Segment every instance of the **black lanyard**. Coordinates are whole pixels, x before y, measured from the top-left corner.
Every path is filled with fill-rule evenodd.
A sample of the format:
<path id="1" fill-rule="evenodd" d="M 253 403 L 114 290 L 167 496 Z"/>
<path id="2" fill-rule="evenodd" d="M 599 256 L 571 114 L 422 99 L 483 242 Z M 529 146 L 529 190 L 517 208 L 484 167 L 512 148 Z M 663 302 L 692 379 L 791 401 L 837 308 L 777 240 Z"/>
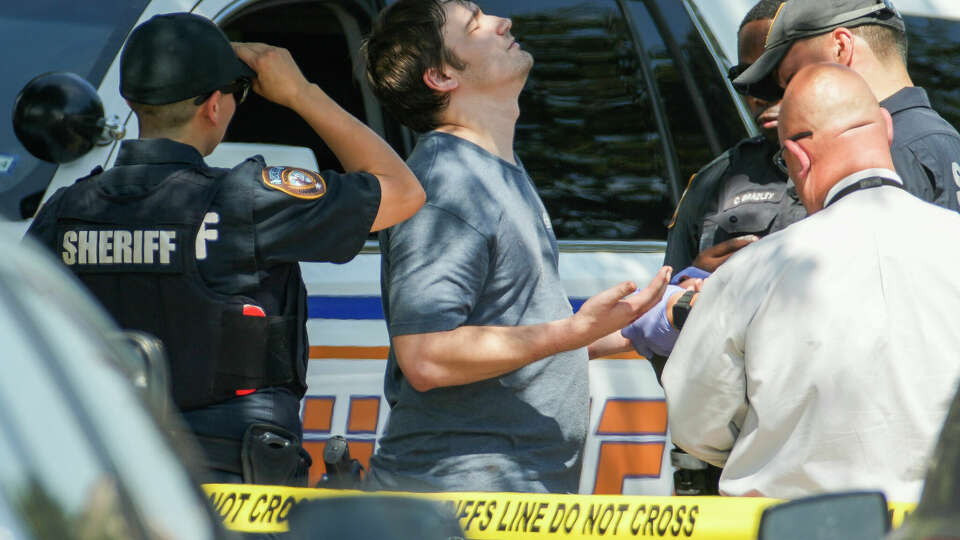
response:
<path id="1" fill-rule="evenodd" d="M 875 188 L 883 186 L 890 186 L 903 189 L 903 185 L 899 182 L 888 178 L 876 177 L 865 179 L 850 185 L 840 190 L 824 208 L 828 207 L 844 197 L 856 191 Z"/>

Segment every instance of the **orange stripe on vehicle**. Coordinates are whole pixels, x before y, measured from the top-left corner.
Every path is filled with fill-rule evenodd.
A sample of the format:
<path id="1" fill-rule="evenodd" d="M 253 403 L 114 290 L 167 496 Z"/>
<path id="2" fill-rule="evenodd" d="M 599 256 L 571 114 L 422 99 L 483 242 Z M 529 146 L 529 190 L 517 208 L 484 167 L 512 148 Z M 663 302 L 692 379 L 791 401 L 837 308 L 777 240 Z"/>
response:
<path id="1" fill-rule="evenodd" d="M 626 352 L 620 353 L 605 356 L 600 359 L 622 359 L 627 360 L 644 359 L 646 358 L 633 351 Z"/>
<path id="2" fill-rule="evenodd" d="M 333 410 L 335 399 L 334 397 L 306 397 L 304 401 L 303 429 L 309 431 L 320 431 L 327 432 L 331 431 Z"/>
<path id="3" fill-rule="evenodd" d="M 310 455 L 312 459 L 312 463 L 309 472 L 308 486 L 312 487 L 316 485 L 326 471 L 323 459 L 323 453 L 325 448 L 326 442 L 312 441 L 303 441 L 302 446 Z"/>
<path id="4" fill-rule="evenodd" d="M 358 460 L 363 466 L 365 471 L 370 469 L 369 462 L 374 450 L 375 443 L 372 441 L 366 441 L 348 440 L 351 457 Z"/>
<path id="5" fill-rule="evenodd" d="M 665 400 L 615 399 L 607 399 L 597 430 L 597 435 L 638 435 L 653 434 L 662 435 L 666 433 L 667 425 L 667 414 Z"/>
<path id="6" fill-rule="evenodd" d="M 365 346 L 312 346 L 310 349 L 310 359 L 372 359 L 383 360 L 387 359 L 389 348 L 385 346 L 377 347 Z"/>
<path id="7" fill-rule="evenodd" d="M 378 421 L 380 408 L 380 396 L 369 396 L 367 397 L 351 397 L 350 402 L 350 409 L 347 430 L 348 433 L 375 433 Z"/>
<path id="8" fill-rule="evenodd" d="M 656 478 L 660 476 L 664 446 L 663 442 L 642 443 L 634 442 L 603 442 L 601 444 L 593 494 L 622 494 L 624 480 L 628 478 Z"/>

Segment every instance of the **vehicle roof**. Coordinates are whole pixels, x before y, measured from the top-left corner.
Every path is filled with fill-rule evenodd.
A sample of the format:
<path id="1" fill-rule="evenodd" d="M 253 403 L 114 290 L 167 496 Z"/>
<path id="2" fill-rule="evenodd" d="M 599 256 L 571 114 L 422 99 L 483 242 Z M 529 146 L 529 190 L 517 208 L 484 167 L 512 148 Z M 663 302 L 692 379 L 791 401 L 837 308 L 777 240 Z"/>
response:
<path id="1" fill-rule="evenodd" d="M 698 9 L 710 26 L 724 53 L 732 63 L 736 62 L 737 55 L 736 32 L 743 17 L 756 2 L 756 0 L 690 0 Z M 893 0 L 895 6 L 905 15 L 914 16 L 946 18 L 960 20 L 960 3 L 955 0 Z"/>

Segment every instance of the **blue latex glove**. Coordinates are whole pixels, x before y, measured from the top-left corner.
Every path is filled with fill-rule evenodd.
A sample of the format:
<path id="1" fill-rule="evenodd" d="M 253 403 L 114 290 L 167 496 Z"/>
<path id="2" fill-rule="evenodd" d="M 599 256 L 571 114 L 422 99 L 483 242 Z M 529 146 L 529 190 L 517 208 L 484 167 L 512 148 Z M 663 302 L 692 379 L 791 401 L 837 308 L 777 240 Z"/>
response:
<path id="1" fill-rule="evenodd" d="M 679 330 L 675 329 L 669 322 L 666 315 L 666 304 L 669 298 L 675 294 L 686 290 L 681 287 L 674 285 L 668 285 L 660 302 L 631 324 L 621 330 L 621 335 L 630 340 L 635 350 L 646 358 L 652 358 L 654 354 L 665 356 L 669 356 L 679 334 Z"/>
<path id="2" fill-rule="evenodd" d="M 686 279 L 694 278 L 697 279 L 705 279 L 711 275 L 711 273 L 694 266 L 689 266 L 674 275 L 670 282 L 671 285 L 676 285 Z"/>

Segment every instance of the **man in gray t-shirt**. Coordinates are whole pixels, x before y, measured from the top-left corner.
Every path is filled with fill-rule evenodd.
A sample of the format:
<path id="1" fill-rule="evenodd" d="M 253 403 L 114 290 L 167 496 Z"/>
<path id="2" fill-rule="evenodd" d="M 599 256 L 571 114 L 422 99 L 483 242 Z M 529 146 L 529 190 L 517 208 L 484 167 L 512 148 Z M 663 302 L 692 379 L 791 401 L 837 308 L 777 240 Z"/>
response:
<path id="1" fill-rule="evenodd" d="M 472 3 L 459 0 L 400 0 L 382 12 L 367 43 L 368 77 L 377 96 L 394 115 L 423 135 L 407 162 L 427 191 L 427 205 L 410 220 L 381 234 L 383 303 L 392 343 L 384 386 L 392 412 L 366 480 L 375 489 L 577 492 L 588 413 L 587 344 L 631 322 L 660 298 L 670 271 L 664 268 L 644 291 L 624 299 L 637 287 L 627 282 L 593 297 L 574 315 L 558 275 L 558 249 L 547 212 L 512 148 L 518 97 L 534 60 L 510 35 L 510 20 L 484 14 Z"/>

